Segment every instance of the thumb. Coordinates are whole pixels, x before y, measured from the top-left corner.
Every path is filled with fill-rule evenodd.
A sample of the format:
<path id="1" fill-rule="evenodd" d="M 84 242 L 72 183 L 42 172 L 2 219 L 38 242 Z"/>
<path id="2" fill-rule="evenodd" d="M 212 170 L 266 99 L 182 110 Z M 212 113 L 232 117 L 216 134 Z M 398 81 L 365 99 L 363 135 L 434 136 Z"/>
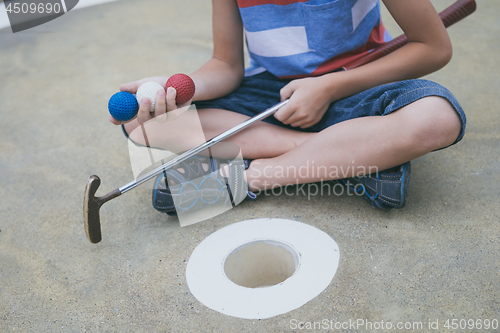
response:
<path id="1" fill-rule="evenodd" d="M 296 88 L 292 80 L 292 82 L 289 83 L 280 90 L 280 93 L 281 101 L 283 101 L 290 98 L 293 94 L 295 92 Z"/>
<path id="2" fill-rule="evenodd" d="M 130 82 L 122 84 L 119 86 L 120 91 L 125 91 L 131 93 L 136 93 L 140 85 L 138 81 L 132 81 L 134 82 Z"/>

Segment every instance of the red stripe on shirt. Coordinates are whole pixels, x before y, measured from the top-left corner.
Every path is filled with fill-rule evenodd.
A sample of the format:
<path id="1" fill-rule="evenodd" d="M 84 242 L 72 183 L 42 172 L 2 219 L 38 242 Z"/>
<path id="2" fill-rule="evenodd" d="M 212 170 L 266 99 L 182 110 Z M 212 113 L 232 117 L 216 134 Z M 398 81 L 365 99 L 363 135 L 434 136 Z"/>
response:
<path id="1" fill-rule="evenodd" d="M 374 27 L 366 44 L 359 48 L 353 51 L 347 52 L 328 60 L 319 66 L 316 70 L 309 74 L 279 77 L 285 79 L 294 79 L 306 77 L 317 76 L 332 72 L 342 67 L 346 64 L 366 54 L 371 50 L 385 43 L 384 38 L 385 32 L 385 28 L 381 22 L 380 25 L 376 27 Z"/>
<path id="2" fill-rule="evenodd" d="M 278 5 L 287 5 L 295 3 L 306 2 L 310 0 L 237 0 L 239 8 L 245 8 L 254 6 L 271 4 Z"/>

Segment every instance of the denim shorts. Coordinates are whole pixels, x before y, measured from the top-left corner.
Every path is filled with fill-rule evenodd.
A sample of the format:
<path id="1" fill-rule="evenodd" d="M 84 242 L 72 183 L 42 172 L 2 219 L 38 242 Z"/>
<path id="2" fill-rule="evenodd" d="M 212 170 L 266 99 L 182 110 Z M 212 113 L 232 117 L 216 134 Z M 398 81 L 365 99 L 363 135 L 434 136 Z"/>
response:
<path id="1" fill-rule="evenodd" d="M 462 108 L 451 92 L 439 84 L 427 80 L 417 79 L 392 83 L 376 87 L 346 98 L 333 102 L 321 120 L 313 126 L 304 129 L 283 124 L 272 116 L 265 119 L 263 121 L 279 126 L 299 131 L 310 132 L 318 132 L 335 124 L 351 119 L 368 116 L 384 116 L 422 98 L 429 96 L 439 96 L 448 100 L 456 110 L 461 119 L 462 129 L 454 144 L 460 141 L 464 135 L 466 123 L 466 117 Z M 214 108 L 232 111 L 251 117 L 280 102 L 280 90 L 291 81 L 278 78 L 268 72 L 264 72 L 255 76 L 245 77 L 238 89 L 224 97 L 211 100 L 193 102 L 198 109 Z"/>

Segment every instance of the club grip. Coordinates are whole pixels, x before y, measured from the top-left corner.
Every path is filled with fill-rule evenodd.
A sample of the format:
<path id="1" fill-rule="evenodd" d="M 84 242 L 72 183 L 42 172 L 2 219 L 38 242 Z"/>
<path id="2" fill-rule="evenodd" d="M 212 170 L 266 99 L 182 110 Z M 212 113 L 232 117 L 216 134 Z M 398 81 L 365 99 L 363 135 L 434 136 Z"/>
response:
<path id="1" fill-rule="evenodd" d="M 446 28 L 461 20 L 471 14 L 476 10 L 476 4 L 475 0 L 459 0 L 444 10 L 439 15 L 443 22 Z"/>
<path id="2" fill-rule="evenodd" d="M 371 62 L 391 53 L 407 44 L 408 41 L 406 35 L 402 35 L 389 42 L 380 46 L 369 53 L 350 62 L 343 66 L 342 70 L 347 70 L 355 68 Z M 475 0 L 459 0 L 441 12 L 439 15 L 442 20 L 445 27 L 448 27 L 466 17 L 475 11 L 476 7 L 476 3 Z"/>

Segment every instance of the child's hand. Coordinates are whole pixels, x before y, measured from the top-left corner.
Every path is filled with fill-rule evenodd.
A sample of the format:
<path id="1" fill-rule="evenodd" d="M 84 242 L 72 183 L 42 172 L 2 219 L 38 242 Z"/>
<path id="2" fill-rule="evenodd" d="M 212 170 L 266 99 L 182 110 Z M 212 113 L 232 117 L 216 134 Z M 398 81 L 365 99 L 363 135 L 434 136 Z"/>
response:
<path id="1" fill-rule="evenodd" d="M 292 81 L 283 88 L 280 93 L 282 101 L 289 98 L 291 100 L 274 114 L 275 118 L 285 124 L 288 124 L 294 127 L 307 128 L 319 122 L 327 110 L 332 100 L 332 93 L 328 92 L 327 85 L 323 83 L 322 77 L 311 78 L 299 79 Z"/>
<path id="2" fill-rule="evenodd" d="M 136 117 L 131 120 L 124 122 L 119 121 L 110 116 L 110 121 L 116 125 L 120 125 L 136 119 L 139 124 L 142 124 L 150 120 L 166 113 L 191 104 L 191 100 L 181 105 L 176 105 L 176 93 L 175 89 L 170 87 L 167 91 L 159 90 L 156 95 L 155 109 L 154 113 L 150 113 L 151 102 L 149 98 L 143 98 L 139 105 L 139 110 Z M 150 81 L 156 82 L 163 86 L 165 86 L 168 77 L 162 77 L 157 77 L 145 78 L 140 80 L 127 83 L 121 85 L 119 90 L 128 92 L 135 94 L 140 86 L 144 83 Z"/>

